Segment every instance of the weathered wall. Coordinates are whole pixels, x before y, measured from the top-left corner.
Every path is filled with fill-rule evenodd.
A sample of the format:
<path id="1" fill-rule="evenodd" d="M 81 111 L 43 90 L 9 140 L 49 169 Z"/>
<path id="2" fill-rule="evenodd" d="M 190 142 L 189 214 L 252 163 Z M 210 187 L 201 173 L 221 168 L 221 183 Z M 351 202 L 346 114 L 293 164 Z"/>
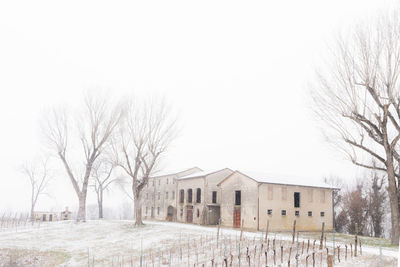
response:
<path id="1" fill-rule="evenodd" d="M 260 204 L 259 216 L 260 220 L 259 225 L 260 229 L 265 229 L 267 224 L 267 220 L 269 220 L 269 229 L 273 231 L 284 231 L 291 230 L 293 226 L 293 221 L 296 220 L 296 229 L 306 231 L 320 231 L 323 222 L 325 222 L 325 230 L 332 230 L 332 190 L 330 189 L 314 188 L 310 187 L 286 185 L 268 184 L 261 184 L 259 188 Z M 294 205 L 294 192 L 300 192 L 300 207 L 295 209 Z M 282 216 L 281 211 L 286 209 L 286 216 Z M 272 215 L 267 214 L 268 209 L 272 209 Z M 295 216 L 295 211 L 299 211 L 299 216 Z M 312 211 L 312 216 L 308 216 L 308 211 Z M 320 212 L 324 212 L 325 216 L 322 218 Z"/>
<path id="2" fill-rule="evenodd" d="M 175 175 L 169 175 L 165 176 L 162 176 L 149 179 L 148 183 L 142 191 L 141 195 L 142 203 L 142 215 L 144 219 L 148 219 L 167 220 L 167 209 L 169 205 L 176 207 L 176 199 L 177 195 L 176 190 L 177 187 Z M 151 215 L 151 211 L 153 208 L 153 218 Z M 176 209 L 175 210 L 174 218 L 176 215 Z"/>
<path id="3" fill-rule="evenodd" d="M 257 229 L 258 195 L 258 183 L 255 181 L 239 173 L 233 173 L 229 178 L 225 180 L 220 184 L 221 200 L 221 218 L 223 226 L 233 227 L 233 216 L 235 205 L 235 191 L 240 189 L 241 193 L 241 205 L 236 208 L 240 208 L 241 214 L 241 220 L 244 220 L 244 228 Z"/>
<path id="4" fill-rule="evenodd" d="M 200 224 L 202 219 L 203 214 L 205 205 L 204 202 L 204 177 L 199 177 L 195 178 L 181 179 L 178 181 L 177 198 L 177 221 L 182 222 L 187 222 L 187 213 L 188 209 L 192 209 L 193 215 L 193 223 Z M 201 202 L 199 203 L 196 202 L 197 194 L 197 188 L 201 188 Z M 180 203 L 179 199 L 180 195 L 180 190 L 184 190 L 184 203 Z M 188 201 L 188 190 L 192 188 L 192 200 L 190 204 Z"/>

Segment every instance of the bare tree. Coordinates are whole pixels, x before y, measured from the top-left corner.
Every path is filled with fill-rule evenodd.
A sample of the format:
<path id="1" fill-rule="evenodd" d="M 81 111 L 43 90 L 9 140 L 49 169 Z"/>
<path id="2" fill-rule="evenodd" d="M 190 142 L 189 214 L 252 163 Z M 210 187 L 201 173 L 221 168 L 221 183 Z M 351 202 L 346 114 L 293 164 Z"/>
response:
<path id="1" fill-rule="evenodd" d="M 55 151 L 58 157 L 61 161 L 72 184 L 79 201 L 79 207 L 77 217 L 77 221 L 86 221 L 86 200 L 89 181 L 93 165 L 102 153 L 110 138 L 118 124 L 123 113 L 120 108 L 111 104 L 109 98 L 100 94 L 95 95 L 91 94 L 86 94 L 84 101 L 83 108 L 75 111 L 77 113 L 70 114 L 65 110 L 52 110 L 45 118 L 42 128 L 51 148 Z M 74 164 L 72 159 L 78 159 L 77 161 L 80 166 L 84 166 L 83 171 L 78 168 L 73 168 Z M 75 146 L 79 146 L 81 150 L 74 150 Z M 81 115 L 74 116 L 73 115 L 77 114 Z"/>
<path id="2" fill-rule="evenodd" d="M 93 166 L 92 177 L 94 178 L 92 182 L 92 186 L 96 193 L 97 197 L 98 209 L 98 213 L 99 219 L 103 219 L 103 200 L 104 192 L 108 190 L 111 184 L 117 181 L 117 177 L 112 175 L 115 166 L 113 162 L 104 158 L 102 158 L 96 162 Z"/>
<path id="3" fill-rule="evenodd" d="M 30 215 L 32 222 L 34 219 L 34 213 L 35 207 L 39 198 L 39 196 L 45 194 L 48 185 L 53 176 L 49 168 L 49 159 L 45 158 L 40 160 L 39 162 L 25 162 L 21 167 L 21 171 L 29 180 L 31 187 L 31 200 Z"/>
<path id="4" fill-rule="evenodd" d="M 312 94 L 313 98 L 313 107 L 318 117 L 323 123 L 323 130 L 328 140 L 338 149 L 344 152 L 355 165 L 370 169 L 378 170 L 386 173 L 388 181 L 388 193 L 390 202 L 392 231 L 391 232 L 392 244 L 399 243 L 400 225 L 399 199 L 400 155 L 398 142 L 400 138 L 400 89 L 399 85 L 400 63 L 400 23 L 398 13 L 394 13 L 389 16 L 382 17 L 374 23 L 360 25 L 354 29 L 345 37 L 339 37 L 331 53 L 332 60 L 324 67 L 318 69 L 318 83 L 313 86 Z M 376 164 L 370 164 L 371 157 L 375 160 Z"/>
<path id="5" fill-rule="evenodd" d="M 164 101 L 147 103 L 139 105 L 131 101 L 125 105 L 125 117 L 121 124 L 119 131 L 119 136 L 114 144 L 115 160 L 116 164 L 121 167 L 132 182 L 131 187 L 133 196 L 135 224 L 137 226 L 142 225 L 141 196 L 141 191 L 147 183 L 149 178 L 156 169 L 165 153 L 173 140 L 176 136 L 176 127 L 175 119 L 171 117 L 170 109 L 166 105 Z"/>
<path id="6" fill-rule="evenodd" d="M 356 233 L 356 229 L 358 229 L 357 234 L 361 234 L 366 235 L 368 212 L 368 203 L 367 198 L 364 194 L 363 187 L 363 183 L 360 181 L 358 181 L 354 189 L 347 191 L 344 196 L 343 201 L 343 210 L 345 210 L 349 220 L 347 225 L 347 229 L 349 233 L 354 234 Z"/>

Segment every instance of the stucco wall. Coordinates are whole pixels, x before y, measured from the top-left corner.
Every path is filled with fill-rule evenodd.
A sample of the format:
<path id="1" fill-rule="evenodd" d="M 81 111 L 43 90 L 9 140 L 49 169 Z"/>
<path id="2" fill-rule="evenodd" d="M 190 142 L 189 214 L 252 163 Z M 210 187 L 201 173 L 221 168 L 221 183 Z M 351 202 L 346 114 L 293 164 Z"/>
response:
<path id="1" fill-rule="evenodd" d="M 193 223 L 200 224 L 202 219 L 202 217 L 204 210 L 204 177 L 200 177 L 196 178 L 182 179 L 178 181 L 177 208 L 177 221 L 182 222 L 186 222 L 187 216 L 187 212 L 188 208 L 191 208 L 193 212 Z M 196 204 L 197 193 L 197 188 L 200 188 L 201 192 L 201 202 Z M 179 198 L 180 190 L 184 190 L 184 203 L 180 203 Z M 190 204 L 188 201 L 188 190 L 192 188 L 192 200 Z"/>
<path id="2" fill-rule="evenodd" d="M 258 201 L 258 183 L 251 179 L 239 173 L 233 173 L 229 178 L 225 180 L 220 184 L 221 194 L 221 220 L 223 226 L 233 227 L 233 216 L 235 205 L 235 191 L 240 190 L 241 192 L 241 205 L 236 207 L 241 209 L 241 220 L 244 220 L 244 228 L 257 229 L 257 216 L 258 209 L 257 205 Z"/>
<path id="3" fill-rule="evenodd" d="M 142 214 L 143 218 L 147 219 L 151 219 L 164 220 L 167 218 L 167 209 L 169 205 L 176 207 L 176 200 L 177 194 L 176 190 L 177 186 L 176 177 L 173 175 L 166 176 L 162 176 L 149 179 L 148 183 L 142 191 L 141 195 L 142 209 Z M 154 215 L 155 216 L 151 217 L 151 210 L 153 208 Z"/>
<path id="4" fill-rule="evenodd" d="M 293 226 L 293 221 L 296 220 L 296 230 L 313 231 L 320 231 L 323 222 L 325 222 L 325 230 L 332 230 L 332 190 L 327 189 L 288 185 L 266 184 L 261 184 L 259 188 L 260 203 L 259 220 L 260 229 L 265 229 L 267 224 L 267 220 L 269 220 L 269 229 L 273 231 L 284 231 L 291 230 Z M 295 209 L 294 205 L 294 192 L 300 192 L 300 207 Z M 286 216 L 282 216 L 281 211 L 286 209 Z M 272 215 L 267 214 L 268 209 L 272 209 Z M 299 211 L 299 216 L 295 216 L 295 210 Z M 308 211 L 312 211 L 312 216 L 308 216 Z M 321 217 L 321 212 L 324 212 L 324 217 Z"/>

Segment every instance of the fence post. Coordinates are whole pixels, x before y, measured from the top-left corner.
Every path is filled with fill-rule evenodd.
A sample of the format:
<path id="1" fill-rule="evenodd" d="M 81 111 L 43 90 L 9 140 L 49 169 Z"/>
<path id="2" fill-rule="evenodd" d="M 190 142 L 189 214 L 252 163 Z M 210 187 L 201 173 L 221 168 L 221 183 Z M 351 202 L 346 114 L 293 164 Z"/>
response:
<path id="1" fill-rule="evenodd" d="M 379 239 L 379 249 L 380 263 L 380 267 L 383 267 L 382 258 L 382 241 L 383 240 Z"/>
<path id="2" fill-rule="evenodd" d="M 141 245 L 140 260 L 140 267 L 144 266 L 143 265 L 143 239 L 141 236 Z"/>

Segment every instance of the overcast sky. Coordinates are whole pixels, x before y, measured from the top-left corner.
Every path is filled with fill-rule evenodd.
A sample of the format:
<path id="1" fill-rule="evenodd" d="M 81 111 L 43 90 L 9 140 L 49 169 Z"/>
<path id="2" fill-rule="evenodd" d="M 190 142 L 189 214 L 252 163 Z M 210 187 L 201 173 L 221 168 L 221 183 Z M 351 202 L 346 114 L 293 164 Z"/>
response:
<path id="1" fill-rule="evenodd" d="M 314 177 L 336 175 L 350 180 L 362 173 L 326 144 L 310 111 L 307 83 L 312 81 L 315 68 L 321 61 L 330 39 L 336 32 L 377 14 L 398 6 L 392 1 L 341 0 L 329 1 L 214 1 L 50 1 L 0 1 L 0 210 L 29 209 L 29 184 L 17 169 L 21 163 L 39 154 L 43 146 L 38 125 L 38 121 L 44 109 L 51 106 L 79 102 L 85 90 L 108 89 L 116 96 L 128 94 L 165 96 L 180 115 L 180 122 L 183 126 L 179 139 L 175 142 L 163 164 L 166 169 L 178 169 L 195 166 L 205 169 L 223 168 L 242 169 Z M 60 171 L 52 187 L 52 197 L 39 201 L 39 208 L 46 209 L 77 205 L 77 200 L 74 191 L 64 172 Z"/>

